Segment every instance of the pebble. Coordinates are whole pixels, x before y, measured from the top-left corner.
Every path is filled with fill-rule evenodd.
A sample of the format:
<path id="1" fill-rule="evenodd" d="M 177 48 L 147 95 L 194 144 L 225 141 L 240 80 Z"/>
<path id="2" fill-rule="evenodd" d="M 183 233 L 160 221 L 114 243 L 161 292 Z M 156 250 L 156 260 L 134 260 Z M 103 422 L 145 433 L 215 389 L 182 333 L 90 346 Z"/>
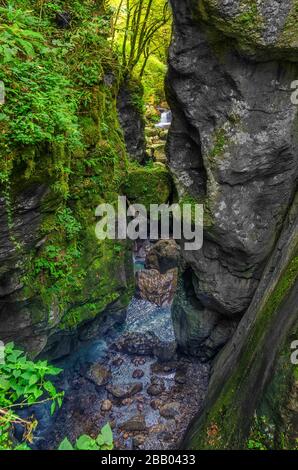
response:
<path id="1" fill-rule="evenodd" d="M 134 448 L 138 448 L 138 447 L 143 445 L 145 441 L 145 436 L 141 435 L 138 435 L 133 438 L 133 446 Z"/>
<path id="2" fill-rule="evenodd" d="M 138 366 L 146 364 L 146 359 L 142 357 L 136 357 L 132 359 L 131 362 L 133 364 L 136 366 Z"/>
<path id="3" fill-rule="evenodd" d="M 101 409 L 101 410 L 106 412 L 111 410 L 113 406 L 112 402 L 109 400 L 105 400 L 102 402 Z"/>
<path id="4" fill-rule="evenodd" d="M 146 423 L 144 415 L 140 414 L 138 414 L 125 422 L 119 427 L 121 427 L 123 431 L 129 432 L 144 431 L 146 430 Z"/>
<path id="5" fill-rule="evenodd" d="M 140 369 L 135 369 L 133 372 L 132 377 L 135 379 L 139 379 L 143 377 L 144 376 L 144 372 Z"/>
<path id="6" fill-rule="evenodd" d="M 164 405 L 160 407 L 159 411 L 161 416 L 167 419 L 173 419 L 179 414 L 180 408 L 180 404 L 177 402 L 173 402 Z"/>
<path id="7" fill-rule="evenodd" d="M 115 358 L 112 362 L 112 365 L 118 367 L 122 365 L 124 361 L 121 357 L 119 357 Z"/>
<path id="8" fill-rule="evenodd" d="M 107 391 L 113 395 L 116 398 L 120 399 L 129 398 L 134 395 L 142 391 L 143 387 L 142 383 L 136 383 L 134 384 L 124 386 L 112 385 L 111 385 L 107 387 Z"/>

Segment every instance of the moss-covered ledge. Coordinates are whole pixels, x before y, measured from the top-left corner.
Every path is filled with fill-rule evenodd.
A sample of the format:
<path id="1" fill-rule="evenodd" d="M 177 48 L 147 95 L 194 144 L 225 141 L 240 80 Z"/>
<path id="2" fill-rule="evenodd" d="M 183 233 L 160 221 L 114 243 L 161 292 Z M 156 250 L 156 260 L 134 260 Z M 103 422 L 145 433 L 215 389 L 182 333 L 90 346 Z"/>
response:
<path id="1" fill-rule="evenodd" d="M 151 204 L 163 204 L 169 202 L 173 190 L 172 183 L 172 179 L 169 170 L 163 165 L 158 163 L 146 166 L 129 165 L 126 178 L 122 188 L 130 203 L 139 204 L 143 204 L 148 210 L 150 205 Z"/>

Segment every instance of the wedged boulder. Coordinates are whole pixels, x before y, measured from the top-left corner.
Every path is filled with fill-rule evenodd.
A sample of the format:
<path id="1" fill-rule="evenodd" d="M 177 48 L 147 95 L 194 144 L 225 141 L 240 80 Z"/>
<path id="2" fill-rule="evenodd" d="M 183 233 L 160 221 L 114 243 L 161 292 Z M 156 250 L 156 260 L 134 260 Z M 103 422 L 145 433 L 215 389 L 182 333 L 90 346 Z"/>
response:
<path id="1" fill-rule="evenodd" d="M 216 354 L 225 344 L 232 334 L 237 326 L 237 322 L 229 320 L 215 311 L 204 307 L 198 299 L 192 284 L 192 280 L 190 270 L 183 274 L 179 280 L 176 295 L 172 307 L 172 318 L 177 339 L 180 348 L 185 354 L 189 354 L 197 357 L 204 361 L 212 359 Z"/>
<path id="2" fill-rule="evenodd" d="M 172 238 L 168 240 L 161 240 L 156 243 L 151 249 L 147 255 L 145 261 L 145 265 L 146 269 L 153 269 L 158 270 L 161 274 L 165 274 L 168 271 L 177 268 L 178 266 L 180 254 L 180 248 L 177 244 Z"/>
<path id="3" fill-rule="evenodd" d="M 136 277 L 136 296 L 145 300 L 147 300 L 159 306 L 163 306 L 172 302 L 177 286 L 178 273 L 178 269 L 174 268 L 169 270 L 164 274 L 160 274 L 160 272 L 154 269 L 149 269 L 137 272 Z"/>

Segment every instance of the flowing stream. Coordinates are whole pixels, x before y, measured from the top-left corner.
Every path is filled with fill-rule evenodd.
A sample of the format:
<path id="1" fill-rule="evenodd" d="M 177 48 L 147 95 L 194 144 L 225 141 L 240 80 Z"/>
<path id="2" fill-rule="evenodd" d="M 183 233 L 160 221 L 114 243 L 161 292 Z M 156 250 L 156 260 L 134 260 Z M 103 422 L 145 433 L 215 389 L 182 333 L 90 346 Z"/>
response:
<path id="1" fill-rule="evenodd" d="M 161 118 L 159 123 L 156 124 L 157 129 L 158 128 L 165 129 L 169 129 L 171 125 L 172 119 L 172 112 L 168 110 L 167 111 L 163 111 L 161 114 Z"/>
<path id="2" fill-rule="evenodd" d="M 198 363 L 198 360 L 182 356 L 176 353 L 176 343 L 169 304 L 160 307 L 148 301 L 134 297 L 128 307 L 125 321 L 121 324 L 117 323 L 111 325 L 105 336 L 90 341 L 56 364 L 63 368 L 63 373 L 57 377 L 56 387 L 65 390 L 65 396 L 62 407 L 51 418 L 49 405 L 38 406 L 30 410 L 30 414 L 34 413 L 39 421 L 34 446 L 38 449 L 55 449 L 66 435 L 73 443 L 80 434 L 88 434 L 95 437 L 106 422 L 110 422 L 113 429 L 116 449 L 173 449 L 177 448 L 189 422 L 199 410 L 206 393 L 209 374 L 209 365 Z M 144 269 L 144 260 L 137 256 L 134 261 L 136 271 Z"/>

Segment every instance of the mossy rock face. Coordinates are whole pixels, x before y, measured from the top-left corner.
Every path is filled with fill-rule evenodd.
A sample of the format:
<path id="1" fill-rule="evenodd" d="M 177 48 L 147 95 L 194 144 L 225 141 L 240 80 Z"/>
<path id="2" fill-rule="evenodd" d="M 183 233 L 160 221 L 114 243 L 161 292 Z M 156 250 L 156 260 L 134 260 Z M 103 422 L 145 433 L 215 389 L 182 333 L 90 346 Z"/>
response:
<path id="1" fill-rule="evenodd" d="M 120 309 L 125 308 L 132 294 L 134 282 L 130 246 L 113 241 L 98 241 L 95 234 L 96 218 L 94 213 L 98 204 L 116 202 L 126 174 L 127 157 L 123 135 L 118 119 L 116 103 L 119 85 L 111 76 L 117 75 L 119 65 L 107 38 L 111 27 L 101 2 L 74 2 L 68 7 L 73 18 L 70 27 L 59 31 L 59 41 L 55 41 L 57 29 L 51 7 L 42 9 L 30 0 L 25 0 L 12 6 L 24 10 L 24 17 L 30 16 L 30 28 L 42 35 L 49 48 L 49 57 L 38 54 L 13 58 L 13 74 L 10 61 L 1 66 L 1 80 L 9 80 L 4 111 L 14 116 L 6 122 L 17 127 L 15 134 L 6 124 L 0 142 L 0 210 L 2 225 L 0 240 L 0 337 L 2 341 L 14 340 L 25 347 L 28 352 L 37 355 L 46 347 L 47 339 L 61 329 L 72 330 L 99 315 L 112 303 L 116 302 Z M 4 7 L 0 14 L 5 25 L 10 9 Z M 27 23 L 18 25 L 30 42 Z M 41 95 L 39 104 L 43 112 L 37 113 L 34 99 Z M 23 81 L 27 79 L 27 73 L 30 78 L 30 87 L 24 87 Z M 62 92 L 62 83 L 67 89 L 67 100 Z M 98 31 L 98 19 L 105 23 Z M 25 111 L 18 103 L 26 103 Z M 66 47 L 67 53 L 59 54 Z M 45 84 L 37 72 L 42 74 Z M 28 126 L 22 127 L 26 120 Z"/>
<path id="2" fill-rule="evenodd" d="M 126 195 L 130 203 L 139 204 L 143 204 L 148 210 L 151 203 L 152 204 L 163 204 L 169 202 L 172 191 L 172 180 L 167 168 L 162 165 L 155 165 L 151 167 L 135 167 L 129 169 L 125 183 L 123 187 L 124 194 Z"/>
<path id="3" fill-rule="evenodd" d="M 224 2 L 221 0 L 198 0 L 197 13 L 200 19 L 206 23 L 214 27 L 226 36 L 235 40 L 238 48 L 243 52 L 251 56 L 256 56 L 271 53 L 273 58 L 290 59 L 288 60 L 297 61 L 298 42 L 298 30 L 297 26 L 298 12 L 298 0 L 284 0 L 279 5 L 275 2 L 259 2 L 256 0 L 232 0 Z"/>

